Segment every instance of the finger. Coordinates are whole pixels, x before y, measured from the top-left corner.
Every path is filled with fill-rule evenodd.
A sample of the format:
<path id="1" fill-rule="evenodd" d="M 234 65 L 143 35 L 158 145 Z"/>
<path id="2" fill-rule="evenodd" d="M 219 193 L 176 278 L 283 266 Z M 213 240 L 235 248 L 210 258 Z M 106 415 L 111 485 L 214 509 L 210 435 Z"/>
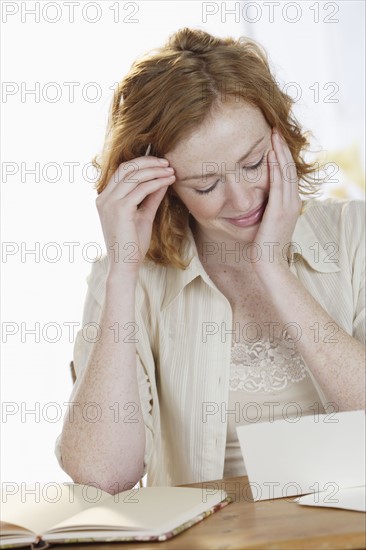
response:
<path id="1" fill-rule="evenodd" d="M 282 135 L 278 132 L 276 132 L 275 135 L 276 136 L 274 140 L 276 145 L 276 150 L 283 161 L 283 175 L 284 183 L 290 184 L 291 188 L 297 190 L 298 188 L 298 177 L 295 163 L 288 145 Z"/>
<path id="2" fill-rule="evenodd" d="M 297 203 L 300 202 L 298 184 L 298 178 L 295 164 L 288 146 L 284 139 L 276 131 L 273 137 L 277 158 L 281 159 L 280 161 L 283 186 L 283 194 L 282 201 L 283 207 L 291 210 L 296 207 Z"/>
<path id="3" fill-rule="evenodd" d="M 160 189 L 152 193 L 146 197 L 139 208 L 139 212 L 143 212 L 149 220 L 153 221 L 156 215 L 157 210 L 163 199 L 169 186 L 165 186 Z"/>
<path id="4" fill-rule="evenodd" d="M 282 207 L 283 197 L 283 187 L 282 176 L 279 162 L 276 154 L 274 150 L 270 150 L 268 153 L 269 173 L 270 188 L 269 197 L 269 204 L 271 207 L 278 208 Z"/>
<path id="5" fill-rule="evenodd" d="M 283 177 L 275 151 L 271 150 L 268 154 L 270 165 L 271 163 L 270 178 L 270 188 L 268 204 L 266 211 L 266 213 L 268 209 L 272 216 L 282 219 L 284 214 L 292 219 L 292 214 L 299 216 L 298 215 L 301 205 L 299 194 L 295 195 L 290 191 L 292 186 L 283 182 Z"/>
<path id="6" fill-rule="evenodd" d="M 122 182 L 128 184 L 130 189 L 143 182 L 158 177 L 167 173 L 172 173 L 172 169 L 168 165 L 168 161 L 163 163 L 155 157 L 142 157 L 120 165 L 116 172 L 111 190 L 116 187 Z"/>
<path id="7" fill-rule="evenodd" d="M 281 168 L 275 149 L 271 149 L 268 153 L 269 172 L 270 186 L 273 187 L 279 187 L 282 185 Z"/>
<path id="8" fill-rule="evenodd" d="M 142 169 L 137 172 L 118 182 L 114 189 L 109 192 L 108 196 L 108 200 L 118 200 L 127 196 L 141 185 L 143 185 L 147 182 L 170 177 L 175 174 L 171 168 L 165 167 L 149 167 L 151 168 Z"/>
<path id="9" fill-rule="evenodd" d="M 288 164 L 284 149 L 283 142 L 278 132 L 274 132 L 272 141 L 273 143 L 273 149 L 279 162 L 281 175 L 282 175 L 282 183 L 288 183 L 288 175 L 287 177 Z"/>
<path id="10" fill-rule="evenodd" d="M 110 179 L 104 191 L 108 194 L 116 188 L 121 181 L 128 181 L 131 183 L 139 184 L 138 176 L 144 169 L 153 168 L 165 168 L 169 166 L 169 161 L 166 159 L 162 159 L 152 156 L 143 156 L 121 163 Z"/>
<path id="11" fill-rule="evenodd" d="M 163 187 L 166 187 L 172 184 L 175 180 L 175 176 L 171 176 L 167 178 L 160 178 L 146 182 L 140 185 L 131 192 L 126 196 L 122 198 L 127 208 L 136 208 L 151 194 L 159 190 Z"/>

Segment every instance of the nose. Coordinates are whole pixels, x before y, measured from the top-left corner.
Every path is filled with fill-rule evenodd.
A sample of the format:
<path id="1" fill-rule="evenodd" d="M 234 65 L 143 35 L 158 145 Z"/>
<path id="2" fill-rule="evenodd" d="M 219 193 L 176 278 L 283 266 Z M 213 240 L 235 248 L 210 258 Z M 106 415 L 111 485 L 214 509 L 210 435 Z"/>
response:
<path id="1" fill-rule="evenodd" d="M 224 181 L 225 197 L 225 206 L 234 212 L 243 213 L 250 211 L 252 207 L 256 206 L 256 196 L 255 183 L 244 179 L 241 174 L 235 173 L 237 174 L 223 174 Z"/>

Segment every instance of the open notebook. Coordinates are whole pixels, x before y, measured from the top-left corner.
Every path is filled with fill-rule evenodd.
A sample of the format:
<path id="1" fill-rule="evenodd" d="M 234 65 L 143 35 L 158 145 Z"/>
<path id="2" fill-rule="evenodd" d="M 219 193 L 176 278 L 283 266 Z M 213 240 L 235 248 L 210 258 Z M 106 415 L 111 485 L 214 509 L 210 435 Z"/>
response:
<path id="1" fill-rule="evenodd" d="M 51 483 L 29 485 L 21 484 L 14 490 L 14 484 L 3 484 L 1 499 L 1 527 L 0 548 L 6 548 L 48 542 L 61 543 L 166 540 L 187 529 L 228 504 L 232 500 L 222 491 L 213 492 L 200 488 L 166 487 L 148 487 L 133 489 L 112 495 L 92 486 L 68 483 L 60 484 Z"/>

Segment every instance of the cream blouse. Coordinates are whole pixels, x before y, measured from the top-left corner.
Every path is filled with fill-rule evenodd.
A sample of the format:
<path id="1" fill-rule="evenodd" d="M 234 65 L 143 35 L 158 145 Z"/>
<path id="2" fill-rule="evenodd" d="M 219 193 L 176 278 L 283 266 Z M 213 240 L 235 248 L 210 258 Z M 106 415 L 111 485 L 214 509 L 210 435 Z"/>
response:
<path id="1" fill-rule="evenodd" d="M 232 351 L 231 338 L 223 337 L 224 331 L 232 328 L 232 311 L 229 302 L 209 278 L 198 257 L 193 235 L 189 229 L 189 246 L 186 253 L 192 259 L 186 270 L 160 266 L 148 261 L 141 267 L 136 292 L 136 322 L 138 327 L 136 363 L 141 405 L 145 424 L 146 442 L 144 462 L 148 485 L 175 485 L 223 478 L 226 457 L 226 473 L 234 463 L 232 425 L 227 431 L 229 415 L 222 413 L 229 408 Z M 365 342 L 365 296 L 364 203 L 360 201 L 344 201 L 329 199 L 324 201 L 310 200 L 298 220 L 293 236 L 291 270 L 336 323 L 361 342 Z M 91 272 L 87 279 L 88 286 L 82 323 L 98 322 L 105 293 L 108 259 L 106 255 L 93 264 Z M 69 402 L 73 400 L 82 371 L 85 367 L 93 344 L 84 339 L 81 330 L 76 335 L 73 358 L 77 377 Z M 307 366 L 302 363 L 308 385 L 303 396 L 308 406 L 313 397 L 326 409 L 327 397 Z M 55 452 L 61 467 L 63 467 L 59 435 L 56 444 Z M 269 401 L 278 402 L 278 395 L 261 395 Z M 252 397 L 242 394 L 244 404 Z"/>

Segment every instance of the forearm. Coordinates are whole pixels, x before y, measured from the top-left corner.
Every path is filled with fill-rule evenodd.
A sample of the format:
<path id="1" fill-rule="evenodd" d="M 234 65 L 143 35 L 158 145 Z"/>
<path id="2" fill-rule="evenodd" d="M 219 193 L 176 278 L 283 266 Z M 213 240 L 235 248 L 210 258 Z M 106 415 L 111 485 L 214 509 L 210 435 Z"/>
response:
<path id="1" fill-rule="evenodd" d="M 84 483 L 97 482 L 104 491 L 118 492 L 137 482 L 142 475 L 145 446 L 145 429 L 141 409 L 136 370 L 136 345 L 132 337 L 126 337 L 125 326 L 131 327 L 135 320 L 135 283 L 122 284 L 110 278 L 107 282 L 105 299 L 99 324 L 100 336 L 93 346 L 89 359 L 73 400 L 74 405 L 69 409 L 62 433 L 61 446 L 63 465 L 75 482 Z"/>
<path id="2" fill-rule="evenodd" d="M 290 337 L 296 341 L 297 348 L 317 381 L 330 401 L 338 406 L 340 410 L 350 410 L 365 409 L 365 348 L 360 342 L 348 334 L 339 326 L 335 322 L 291 272 L 287 266 L 275 265 L 265 271 L 257 273 L 267 292 L 269 298 L 280 318 L 286 327 Z"/>

